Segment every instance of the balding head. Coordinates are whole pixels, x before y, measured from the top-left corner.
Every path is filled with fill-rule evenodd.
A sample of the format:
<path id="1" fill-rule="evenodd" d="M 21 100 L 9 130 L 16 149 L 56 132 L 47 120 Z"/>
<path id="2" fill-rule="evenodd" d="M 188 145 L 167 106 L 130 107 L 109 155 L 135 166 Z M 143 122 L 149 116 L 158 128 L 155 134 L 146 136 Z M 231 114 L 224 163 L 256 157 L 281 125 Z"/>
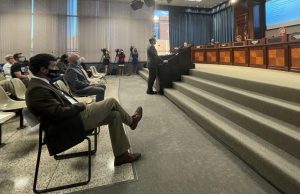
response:
<path id="1" fill-rule="evenodd" d="M 79 58 L 80 60 L 80 55 L 77 53 L 71 53 L 68 58 L 69 63 L 72 64 L 76 64 L 76 62 Z"/>

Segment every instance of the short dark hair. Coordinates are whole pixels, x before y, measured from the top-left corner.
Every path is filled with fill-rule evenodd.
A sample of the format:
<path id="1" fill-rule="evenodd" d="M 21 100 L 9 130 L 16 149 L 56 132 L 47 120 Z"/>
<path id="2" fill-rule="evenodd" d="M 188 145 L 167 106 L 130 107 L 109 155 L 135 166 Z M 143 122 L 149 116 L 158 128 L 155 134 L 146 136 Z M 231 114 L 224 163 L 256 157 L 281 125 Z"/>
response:
<path id="1" fill-rule="evenodd" d="M 19 55 L 23 54 L 21 53 L 15 53 L 13 56 L 14 59 L 17 60 L 18 60 Z"/>
<path id="2" fill-rule="evenodd" d="M 63 54 L 60 58 L 60 60 L 58 61 L 62 62 L 67 63 L 68 55 L 67 54 Z"/>
<path id="3" fill-rule="evenodd" d="M 30 58 L 29 68 L 30 70 L 34 75 L 38 73 L 39 72 L 41 67 L 43 67 L 48 68 L 48 64 L 49 65 L 51 61 L 56 61 L 56 59 L 53 55 L 47 54 L 38 54 Z"/>
<path id="4" fill-rule="evenodd" d="M 153 37 L 149 39 L 149 43 L 150 43 L 156 39 Z"/>

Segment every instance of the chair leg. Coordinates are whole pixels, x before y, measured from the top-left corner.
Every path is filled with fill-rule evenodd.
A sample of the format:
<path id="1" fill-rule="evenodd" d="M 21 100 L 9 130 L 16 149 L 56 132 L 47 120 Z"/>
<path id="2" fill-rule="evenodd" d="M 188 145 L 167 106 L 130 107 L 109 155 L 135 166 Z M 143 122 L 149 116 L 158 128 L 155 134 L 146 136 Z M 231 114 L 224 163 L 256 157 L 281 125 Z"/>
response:
<path id="1" fill-rule="evenodd" d="M 24 120 L 23 116 L 22 109 L 19 111 L 20 117 L 20 124 L 18 128 L 17 127 L 18 131 L 20 129 L 24 129 L 25 128 L 24 124 Z"/>
<path id="2" fill-rule="evenodd" d="M 4 146 L 6 144 L 2 143 L 2 124 L 0 124 L 0 148 Z"/>
<path id="3" fill-rule="evenodd" d="M 87 136 L 86 139 L 88 142 L 88 180 L 86 181 L 76 183 L 65 185 L 60 186 L 51 188 L 49 188 L 41 190 L 37 190 L 37 183 L 38 173 L 40 161 L 42 146 L 42 144 L 39 145 L 38 155 L 37 160 L 35 173 L 33 189 L 34 193 L 43 193 L 50 192 L 54 191 L 61 190 L 74 187 L 86 185 L 90 182 L 91 176 L 91 142 L 89 138 Z"/>
<path id="4" fill-rule="evenodd" d="M 88 151 L 81 151 L 83 152 L 78 152 L 66 154 L 58 155 L 54 155 L 54 158 L 57 160 L 61 160 L 70 158 L 86 156 L 89 154 Z M 97 138 L 98 133 L 97 132 L 97 128 L 95 128 L 93 133 L 89 135 L 93 135 L 94 137 L 94 147 L 92 151 L 91 149 L 91 155 L 95 155 L 97 151 L 97 140 L 98 136 Z"/>
<path id="5" fill-rule="evenodd" d="M 94 132 L 94 148 L 91 152 L 92 155 L 96 154 L 97 150 L 97 140 L 98 138 L 97 127 Z"/>

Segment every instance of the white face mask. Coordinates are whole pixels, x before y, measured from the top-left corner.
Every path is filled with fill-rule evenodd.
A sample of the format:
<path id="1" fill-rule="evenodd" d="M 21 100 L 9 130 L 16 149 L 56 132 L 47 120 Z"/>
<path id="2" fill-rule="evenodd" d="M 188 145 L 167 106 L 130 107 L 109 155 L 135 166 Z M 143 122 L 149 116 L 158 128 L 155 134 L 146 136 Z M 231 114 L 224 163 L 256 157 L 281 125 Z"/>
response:
<path id="1" fill-rule="evenodd" d="M 77 59 L 79 60 L 76 60 L 76 64 L 79 65 L 81 64 L 81 59 Z"/>
<path id="2" fill-rule="evenodd" d="M 85 58 L 83 57 L 82 58 L 81 56 L 80 61 L 82 64 L 85 60 Z"/>
<path id="3" fill-rule="evenodd" d="M 24 62 L 25 61 L 25 57 L 20 57 L 19 60 L 20 62 Z"/>

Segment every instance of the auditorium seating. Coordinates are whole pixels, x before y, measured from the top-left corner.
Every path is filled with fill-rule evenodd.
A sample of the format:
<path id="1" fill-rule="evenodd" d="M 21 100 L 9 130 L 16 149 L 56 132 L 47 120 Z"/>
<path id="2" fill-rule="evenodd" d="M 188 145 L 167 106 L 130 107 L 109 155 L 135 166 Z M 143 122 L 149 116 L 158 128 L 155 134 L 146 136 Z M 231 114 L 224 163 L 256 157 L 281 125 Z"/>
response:
<path id="1" fill-rule="evenodd" d="M 19 129 L 24 128 L 23 121 L 22 109 L 26 107 L 27 107 L 25 101 L 16 101 L 9 98 L 1 86 L 0 87 L 0 110 L 3 111 L 16 111 L 20 116 L 20 124 Z"/>
<path id="2" fill-rule="evenodd" d="M 19 100 L 25 100 L 25 97 L 26 87 L 22 81 L 18 78 L 14 78 L 10 80 L 12 84 L 14 89 L 14 93 L 15 97 Z"/>
<path id="3" fill-rule="evenodd" d="M 70 90 L 68 86 L 65 84 L 66 83 L 60 80 L 59 80 L 55 82 L 54 85 L 61 90 L 71 95 L 72 95 Z M 88 97 L 73 97 L 79 102 L 83 102 L 89 104 L 93 102 L 94 101 L 94 97 L 90 96 L 86 96 Z"/>
<path id="4" fill-rule="evenodd" d="M 222 74 L 222 69 L 218 72 L 203 68 L 199 64 L 199 69 L 194 69 L 190 70 L 190 75 L 182 75 L 182 82 L 173 82 L 173 88 L 168 88 L 164 90 L 164 94 L 168 98 L 184 111 L 192 119 L 239 157 L 258 173 L 264 177 L 276 187 L 285 193 L 298 193 L 300 190 L 300 129 L 300 87 L 294 89 L 290 84 L 280 85 L 271 83 L 261 82 L 258 75 L 254 81 L 248 77 L 255 77 L 253 70 L 251 76 L 234 76 L 234 73 Z M 146 68 L 138 73 L 145 79 L 148 80 L 148 72 Z M 218 68 L 223 66 L 206 64 L 205 66 Z M 270 80 L 276 80 L 277 75 L 270 75 Z M 269 70 L 246 68 L 249 69 L 270 72 Z M 275 71 L 277 73 L 292 74 L 287 72 Z M 246 69 L 243 67 L 230 67 L 235 68 Z M 299 74 L 292 73 L 295 77 Z"/>
<path id="5" fill-rule="evenodd" d="M 2 112 L 1 110 L 0 115 L 0 146 L 1 148 L 4 144 L 2 142 L 2 124 L 3 124 L 9 120 L 10 119 L 14 117 L 15 115 L 15 113 L 11 112 Z"/>
<path id="6" fill-rule="evenodd" d="M 38 154 L 37 156 L 36 167 L 34 177 L 33 189 L 34 193 L 43 193 L 55 191 L 70 188 L 79 186 L 86 185 L 90 182 L 91 176 L 91 156 L 96 154 L 97 148 L 97 136 L 99 133 L 98 128 L 94 129 L 92 129 L 89 133 L 94 136 L 94 148 L 92 151 L 91 141 L 89 137 L 85 137 L 85 140 L 89 141 L 88 142 L 88 150 L 86 151 L 71 153 L 59 155 L 54 155 L 55 160 L 60 160 L 78 157 L 87 156 L 88 156 L 88 167 L 87 169 L 88 173 L 88 177 L 86 181 L 83 181 L 70 184 L 64 184 L 60 186 L 52 187 L 48 187 L 45 189 L 39 189 L 37 188 L 38 182 L 38 178 L 40 165 L 42 148 L 43 145 L 47 145 L 43 136 L 44 126 L 43 122 L 41 122 L 39 132 Z M 64 182 L 63 179 L 62 182 Z"/>

